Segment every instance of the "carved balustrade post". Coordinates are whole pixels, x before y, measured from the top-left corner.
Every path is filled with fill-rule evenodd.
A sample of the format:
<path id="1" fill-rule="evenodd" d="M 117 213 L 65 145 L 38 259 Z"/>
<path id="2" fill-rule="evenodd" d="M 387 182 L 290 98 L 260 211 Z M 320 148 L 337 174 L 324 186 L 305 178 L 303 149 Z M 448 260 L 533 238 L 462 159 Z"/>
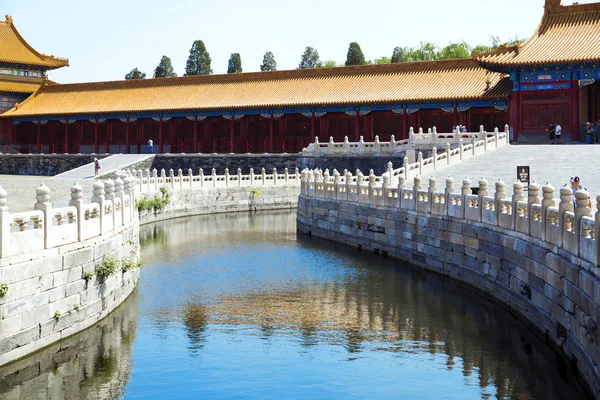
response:
<path id="1" fill-rule="evenodd" d="M 546 240 L 546 232 L 548 219 L 547 214 L 548 208 L 555 206 L 554 193 L 555 189 L 551 184 L 547 182 L 542 188 L 543 197 L 542 204 L 542 240 Z"/>
<path id="2" fill-rule="evenodd" d="M 349 145 L 348 136 L 346 136 L 344 137 L 343 148 L 344 154 L 348 154 L 350 149 Z"/>
<path id="3" fill-rule="evenodd" d="M 341 181 L 340 177 L 340 173 L 336 169 L 333 170 L 334 184 L 334 190 L 333 197 L 334 199 L 338 199 L 339 195 L 338 196 L 339 191 L 338 187 L 339 187 Z"/>
<path id="4" fill-rule="evenodd" d="M 466 196 L 472 194 L 471 185 L 472 184 L 471 180 L 467 177 L 464 178 L 462 182 L 461 193 L 461 206 L 463 218 L 467 217 L 466 216 Z"/>
<path id="5" fill-rule="evenodd" d="M 423 155 L 421 151 L 419 151 L 418 154 L 417 160 L 419 167 L 419 175 L 420 175 L 424 172 L 422 171 L 423 167 Z"/>
<path id="6" fill-rule="evenodd" d="M 179 189 L 180 190 L 184 189 L 183 188 L 183 172 L 181 168 L 179 168 L 178 171 Z"/>
<path id="7" fill-rule="evenodd" d="M 360 201 L 361 187 L 364 181 L 364 177 L 363 173 L 359 170 L 357 168 L 356 174 L 357 178 L 356 187 L 356 202 L 359 203 Z"/>
<path id="8" fill-rule="evenodd" d="M 190 168 L 189 167 L 187 172 L 188 172 L 189 188 L 192 189 L 193 189 L 193 181 L 194 183 L 193 170 Z"/>
<path id="9" fill-rule="evenodd" d="M 462 138 L 460 138 L 459 141 L 460 160 L 462 161 L 463 160 L 464 146 L 464 142 Z"/>
<path id="10" fill-rule="evenodd" d="M 483 221 L 484 199 L 484 197 L 489 196 L 488 186 L 488 182 L 483 176 L 479 181 L 478 202 L 478 207 L 479 221 Z"/>
<path id="11" fill-rule="evenodd" d="M 325 198 L 329 198 L 329 194 L 330 196 L 328 189 L 329 180 L 330 176 L 329 169 L 326 169 L 324 173 L 323 174 L 322 186 L 323 190 L 322 197 Z"/>
<path id="12" fill-rule="evenodd" d="M 522 182 L 515 182 L 513 185 L 512 208 L 512 214 L 511 229 L 516 231 L 516 223 L 518 216 L 518 202 L 525 200 L 523 186 Z"/>
<path id="13" fill-rule="evenodd" d="M 585 189 L 581 189 L 576 192 L 575 196 L 576 202 L 575 214 L 574 227 L 574 231 L 576 239 L 577 249 L 576 255 L 579 256 L 581 255 L 580 247 L 581 231 L 581 219 L 584 217 L 592 217 L 591 209 L 589 208 L 590 200 L 590 194 Z"/>
<path id="14" fill-rule="evenodd" d="M 445 148 L 447 163 L 448 165 L 451 164 L 451 147 L 450 143 L 446 143 L 446 147 Z"/>
<path id="15" fill-rule="evenodd" d="M 135 194 L 133 181 L 131 177 L 126 177 L 123 181 L 124 187 L 124 196 L 126 196 L 124 202 L 123 207 L 127 209 L 125 211 L 129 216 L 128 220 L 134 220 L 138 215 L 137 210 L 135 206 Z M 124 224 L 126 220 L 128 219 L 124 219 Z"/>
<path id="16" fill-rule="evenodd" d="M 277 169 L 274 167 L 272 172 L 273 176 L 273 185 L 276 186 L 277 184 L 278 175 L 277 173 Z"/>
<path id="17" fill-rule="evenodd" d="M 559 226 L 560 232 L 559 237 L 558 244 L 561 248 L 563 245 L 563 237 L 565 234 L 565 213 L 569 211 L 574 212 L 573 198 L 573 194 L 571 188 L 566 185 L 560 189 L 559 217 Z"/>
<path id="18" fill-rule="evenodd" d="M 434 175 L 429 178 L 428 197 L 427 213 L 431 213 L 433 211 L 432 206 L 433 208 L 434 198 L 434 193 L 437 189 L 437 181 Z"/>
<path id="19" fill-rule="evenodd" d="M 78 236 L 78 241 L 82 241 L 83 215 L 83 190 L 81 186 L 76 182 L 70 189 L 71 193 L 71 197 L 68 205 L 76 207 L 76 216 Z"/>
<path id="20" fill-rule="evenodd" d="M 124 197 L 124 181 L 119 177 L 117 177 L 114 181 L 114 197 L 115 199 L 119 199 L 120 206 L 119 210 L 118 210 L 121 217 L 121 224 L 124 224 L 125 220 Z M 115 210 L 115 215 L 116 213 L 116 208 Z"/>
<path id="21" fill-rule="evenodd" d="M 103 232 L 103 228 L 105 219 L 104 216 L 104 209 L 106 201 L 105 200 L 105 186 L 102 181 L 98 181 L 93 184 L 93 193 L 92 202 L 97 203 L 99 208 L 100 230 L 100 234 L 104 233 Z"/>
<path id="22" fill-rule="evenodd" d="M 495 193 L 494 198 L 495 210 L 497 225 L 500 226 L 500 214 L 502 213 L 502 209 L 500 201 L 506 199 L 505 187 L 505 183 L 500 179 L 495 183 Z"/>
<path id="23" fill-rule="evenodd" d="M 52 248 L 52 224 L 53 220 L 51 198 L 50 194 L 51 192 L 49 188 L 46 185 L 42 184 L 36 189 L 36 199 L 37 201 L 34 206 L 34 210 L 41 210 L 44 216 L 42 222 L 43 226 L 44 238 L 44 244 L 45 248 Z"/>
<path id="24" fill-rule="evenodd" d="M 405 156 L 403 160 L 404 178 L 406 180 L 410 179 L 409 178 L 409 164 L 408 157 Z"/>
<path id="25" fill-rule="evenodd" d="M 217 186 L 217 178 L 216 169 L 212 167 L 211 172 L 212 186 L 215 187 Z"/>
<path id="26" fill-rule="evenodd" d="M 454 182 L 453 178 L 449 176 L 446 180 L 446 184 L 444 192 L 444 215 L 448 215 L 448 209 L 450 198 L 450 194 L 452 194 L 454 190 Z"/>
<path id="27" fill-rule="evenodd" d="M 261 184 L 264 188 L 266 185 L 265 186 L 266 181 L 266 172 L 265 168 L 261 168 Z"/>
<path id="28" fill-rule="evenodd" d="M 369 175 L 369 191 L 368 200 L 370 205 L 374 205 L 375 203 L 373 194 L 376 182 L 376 177 L 373 169 L 371 169 Z"/>
<path id="29" fill-rule="evenodd" d="M 289 177 L 289 171 L 287 167 L 285 167 L 284 170 L 284 182 L 286 186 L 288 185 Z"/>
<path id="30" fill-rule="evenodd" d="M 527 214 L 529 226 L 529 234 L 531 235 L 533 232 L 532 225 L 535 221 L 534 220 L 534 216 L 532 210 L 534 204 L 541 205 L 540 190 L 540 186 L 536 182 L 532 182 L 528 188 L 528 199 Z M 540 221 L 543 215 L 539 215 Z"/>
<path id="31" fill-rule="evenodd" d="M 434 146 L 432 149 L 433 167 L 434 171 L 436 169 L 437 159 L 437 148 Z"/>
<path id="32" fill-rule="evenodd" d="M 229 172 L 229 168 L 225 168 L 224 175 L 225 183 L 225 187 L 229 187 L 229 176 L 230 178 Z"/>
<path id="33" fill-rule="evenodd" d="M 114 230 L 115 222 L 115 214 L 114 201 L 115 197 L 114 190 L 114 182 L 110 179 L 108 179 L 104 181 L 105 189 L 105 200 L 111 202 L 112 214 L 112 226 Z"/>

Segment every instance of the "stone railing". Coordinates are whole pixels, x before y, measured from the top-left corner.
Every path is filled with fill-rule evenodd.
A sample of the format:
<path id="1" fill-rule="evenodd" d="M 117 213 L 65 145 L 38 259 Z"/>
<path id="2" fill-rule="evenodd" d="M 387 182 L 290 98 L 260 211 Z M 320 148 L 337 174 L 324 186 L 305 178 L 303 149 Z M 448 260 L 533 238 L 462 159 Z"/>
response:
<path id="1" fill-rule="evenodd" d="M 454 182 L 452 178 L 447 178 L 444 190 L 438 190 L 436 178 L 429 178 L 429 188 L 422 189 L 420 177 L 415 177 L 412 188 L 407 187 L 405 179 L 400 174 L 396 184 L 392 184 L 391 173 L 376 176 L 372 173 L 365 178 L 360 172 L 355 176 L 348 172 L 343 176 L 336 171 L 331 175 L 327 172 L 303 170 L 301 179 L 302 183 L 301 192 L 304 196 L 345 201 L 372 206 L 382 206 L 407 211 L 412 211 L 482 223 L 528 235 L 547 242 L 585 261 L 598 265 L 600 260 L 600 248 L 596 239 L 600 226 L 600 196 L 597 197 L 597 211 L 594 216 L 589 206 L 591 200 L 588 192 L 580 189 L 575 195 L 577 207 L 574 207 L 572 190 L 566 186 L 560 189 L 560 201 L 554 199 L 555 190 L 550 184 L 544 185 L 540 198 L 540 186 L 536 183 L 529 184 L 527 197 L 525 197 L 523 184 L 518 182 L 513 185 L 514 194 L 511 199 L 506 198 L 504 181 L 495 182 L 496 193 L 489 194 L 487 181 L 483 179 L 479 182 L 479 190 L 477 195 L 471 194 L 471 181 L 467 178 L 463 181 L 459 193 L 454 193 Z"/>
<path id="2" fill-rule="evenodd" d="M 14 361 L 87 328 L 103 318 L 126 299 L 136 286 L 140 273 L 138 268 L 113 270 L 110 275 L 96 273 L 96 268 L 110 256 L 117 260 L 127 259 L 136 262 L 139 257 L 139 220 L 135 205 L 135 179 L 125 176 L 113 180 L 94 182 L 92 202 L 83 202 L 83 188 L 76 183 L 72 186 L 69 206 L 53 208 L 49 187 L 42 185 L 36 189 L 37 200 L 32 211 L 11 213 L 7 206 L 7 192 L 0 187 L 0 284 L 4 287 L 0 297 L 0 365 Z"/>
<path id="3" fill-rule="evenodd" d="M 409 133 L 409 139 L 396 141 L 393 134 L 389 142 L 380 142 L 377 135 L 374 142 L 364 142 L 362 135 L 359 142 L 349 142 L 346 136 L 344 142 L 334 142 L 332 136 L 328 143 L 320 143 L 317 136 L 314 143 L 309 144 L 303 151 L 304 154 L 327 155 L 348 155 L 391 154 L 421 147 L 428 147 L 437 145 L 450 146 L 471 145 L 475 148 L 483 146 L 486 151 L 509 144 L 509 128 L 507 124 L 501 133 L 496 127 L 494 132 L 486 132 L 482 125 L 479 132 L 461 132 L 457 131 L 449 133 L 438 133 L 436 127 L 425 132 L 420 128 L 417 134 L 411 126 Z"/>
<path id="4" fill-rule="evenodd" d="M 159 191 L 161 187 L 174 191 L 189 190 L 199 190 L 211 188 L 243 188 L 276 187 L 300 187 L 300 173 L 297 168 L 291 174 L 286 167 L 281 174 L 274 168 L 270 174 L 262 167 L 260 174 L 255 174 L 251 167 L 249 173 L 245 175 L 241 173 L 241 169 L 238 169 L 236 174 L 230 174 L 228 168 L 223 175 L 217 175 L 214 167 L 209 174 L 205 175 L 203 169 L 199 169 L 198 175 L 193 175 L 193 170 L 189 168 L 185 176 L 182 169 L 178 169 L 177 173 L 172 169 L 170 169 L 168 175 L 164 169 L 161 170 L 159 175 L 157 169 L 149 170 L 126 170 L 124 173 L 136 179 L 136 189 L 139 194 L 153 193 Z"/>
<path id="5" fill-rule="evenodd" d="M 52 207 L 50 190 L 46 185 L 42 185 L 36 189 L 37 200 L 32 211 L 11 213 L 7 206 L 7 192 L 0 187 L 0 259 L 63 246 L 87 240 L 117 230 L 135 219 L 135 179 L 126 176 L 125 179 L 99 181 L 94 184 L 94 196 L 91 203 L 84 203 L 83 198 L 83 188 L 76 183 L 71 189 L 71 199 L 68 207 L 56 208 Z"/>
<path id="6" fill-rule="evenodd" d="M 464 178 L 459 190 L 455 190 L 453 178 L 448 178 L 440 189 L 435 178 L 429 178 L 429 187 L 421 187 L 421 178 L 415 177 L 409 188 L 402 175 L 396 184 L 392 186 L 389 174 L 362 176 L 304 170 L 301 175 L 302 184 L 298 204 L 298 229 L 311 235 L 329 239 L 405 260 L 415 265 L 460 280 L 480 289 L 504 303 L 528 320 L 562 350 L 567 358 L 574 361 L 596 397 L 600 398 L 600 261 L 600 195 L 592 203 L 588 191 L 578 190 L 574 197 L 570 187 L 562 187 L 556 200 L 553 185 L 530 184 L 526 196 L 522 182 L 514 183 L 512 198 L 506 195 L 503 181 L 495 182 L 495 192 L 489 193 L 486 179 L 480 180 L 478 194 L 472 194 L 470 179 Z"/>

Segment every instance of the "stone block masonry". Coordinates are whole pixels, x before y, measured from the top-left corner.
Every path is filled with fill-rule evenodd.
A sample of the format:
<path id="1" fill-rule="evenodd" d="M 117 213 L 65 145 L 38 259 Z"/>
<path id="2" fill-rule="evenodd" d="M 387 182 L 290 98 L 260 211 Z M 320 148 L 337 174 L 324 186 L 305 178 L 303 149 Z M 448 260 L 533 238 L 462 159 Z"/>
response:
<path id="1" fill-rule="evenodd" d="M 488 196 L 486 180 L 479 181 L 479 195 L 471 195 L 469 179 L 464 180 L 459 193 L 453 193 L 453 180 L 449 178 L 443 191 L 437 191 L 435 179 L 430 180 L 429 189 L 421 189 L 419 177 L 415 178 L 413 187 L 409 189 L 401 178 L 397 187 L 391 187 L 389 176 L 376 177 L 372 174 L 364 181 L 347 175 L 345 181 L 336 171 L 330 178 L 329 173 L 303 171 L 297 221 L 299 231 L 407 261 L 415 265 L 464 282 L 492 296 L 533 324 L 575 364 L 596 398 L 600 398 L 600 274 L 597 237 L 600 218 L 600 211 L 593 217 L 589 205 L 590 195 L 583 190 L 577 191 L 575 208 L 570 188 L 562 188 L 558 208 L 553 197 L 554 189 L 549 185 L 544 186 L 540 198 L 540 187 L 535 183 L 530 185 L 527 200 L 523 195 L 523 187 L 519 182 L 514 185 L 513 199 L 505 199 L 503 182 L 496 183 L 496 193 Z M 600 196 L 596 202 L 600 208 Z"/>
<path id="2" fill-rule="evenodd" d="M 109 255 L 118 260 L 126 257 L 134 261 L 139 259 L 139 221 L 134 208 L 135 180 L 126 178 L 94 183 L 94 196 L 91 203 L 84 203 L 81 186 L 75 184 L 71 189 L 71 200 L 68 207 L 54 208 L 50 200 L 50 190 L 42 184 L 37 190 L 37 200 L 34 211 L 11 213 L 6 205 L 7 193 L 0 187 L 0 284 L 7 284 L 8 290 L 0 299 L 0 366 L 12 362 L 83 330 L 99 321 L 124 301 L 136 286 L 139 276 L 139 269 L 120 270 L 103 279 L 92 274 L 96 266 Z"/>

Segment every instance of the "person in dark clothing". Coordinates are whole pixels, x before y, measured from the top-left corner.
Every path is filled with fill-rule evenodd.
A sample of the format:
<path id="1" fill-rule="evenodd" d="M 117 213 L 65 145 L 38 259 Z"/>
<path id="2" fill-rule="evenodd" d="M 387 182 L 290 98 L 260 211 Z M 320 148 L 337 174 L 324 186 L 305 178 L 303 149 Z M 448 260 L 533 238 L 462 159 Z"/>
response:
<path id="1" fill-rule="evenodd" d="M 555 142 L 555 126 L 553 122 L 552 121 L 548 123 L 550 124 L 546 130 L 549 134 L 549 139 L 551 144 L 554 144 Z"/>

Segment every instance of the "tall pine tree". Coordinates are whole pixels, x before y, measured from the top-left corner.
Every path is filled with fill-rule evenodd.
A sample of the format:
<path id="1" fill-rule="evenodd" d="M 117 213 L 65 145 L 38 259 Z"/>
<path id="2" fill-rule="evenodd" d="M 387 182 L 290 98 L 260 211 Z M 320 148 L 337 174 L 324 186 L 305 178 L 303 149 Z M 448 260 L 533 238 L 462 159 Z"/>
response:
<path id="1" fill-rule="evenodd" d="M 227 73 L 229 74 L 234 73 L 241 73 L 242 71 L 242 64 L 241 57 L 239 53 L 232 53 L 230 58 L 229 60 Z"/>
<path id="2" fill-rule="evenodd" d="M 363 53 L 358 43 L 356 42 L 351 42 L 348 49 L 347 58 L 345 65 L 348 66 L 358 65 L 362 65 L 366 64 L 365 58 Z"/>
<path id="3" fill-rule="evenodd" d="M 308 45 L 301 57 L 301 61 L 298 68 L 300 69 L 317 68 L 321 67 L 321 63 L 318 51 Z"/>
<path id="4" fill-rule="evenodd" d="M 408 55 L 408 49 L 397 46 L 397 47 L 394 48 L 391 60 L 392 63 L 396 63 L 408 61 L 407 57 Z"/>
<path id="5" fill-rule="evenodd" d="M 168 56 L 163 56 L 159 64 L 156 68 L 154 72 L 154 78 L 176 77 L 178 75 L 174 71 L 171 60 Z"/>
<path id="6" fill-rule="evenodd" d="M 260 70 L 263 71 L 276 71 L 277 69 L 277 64 L 274 57 L 273 53 L 271 51 L 267 51 L 264 56 L 262 65 L 260 66 Z"/>
<path id="7" fill-rule="evenodd" d="M 209 75 L 213 73 L 211 66 L 211 58 L 202 40 L 194 41 L 189 53 L 190 53 L 186 63 L 185 76 L 195 75 Z"/>

